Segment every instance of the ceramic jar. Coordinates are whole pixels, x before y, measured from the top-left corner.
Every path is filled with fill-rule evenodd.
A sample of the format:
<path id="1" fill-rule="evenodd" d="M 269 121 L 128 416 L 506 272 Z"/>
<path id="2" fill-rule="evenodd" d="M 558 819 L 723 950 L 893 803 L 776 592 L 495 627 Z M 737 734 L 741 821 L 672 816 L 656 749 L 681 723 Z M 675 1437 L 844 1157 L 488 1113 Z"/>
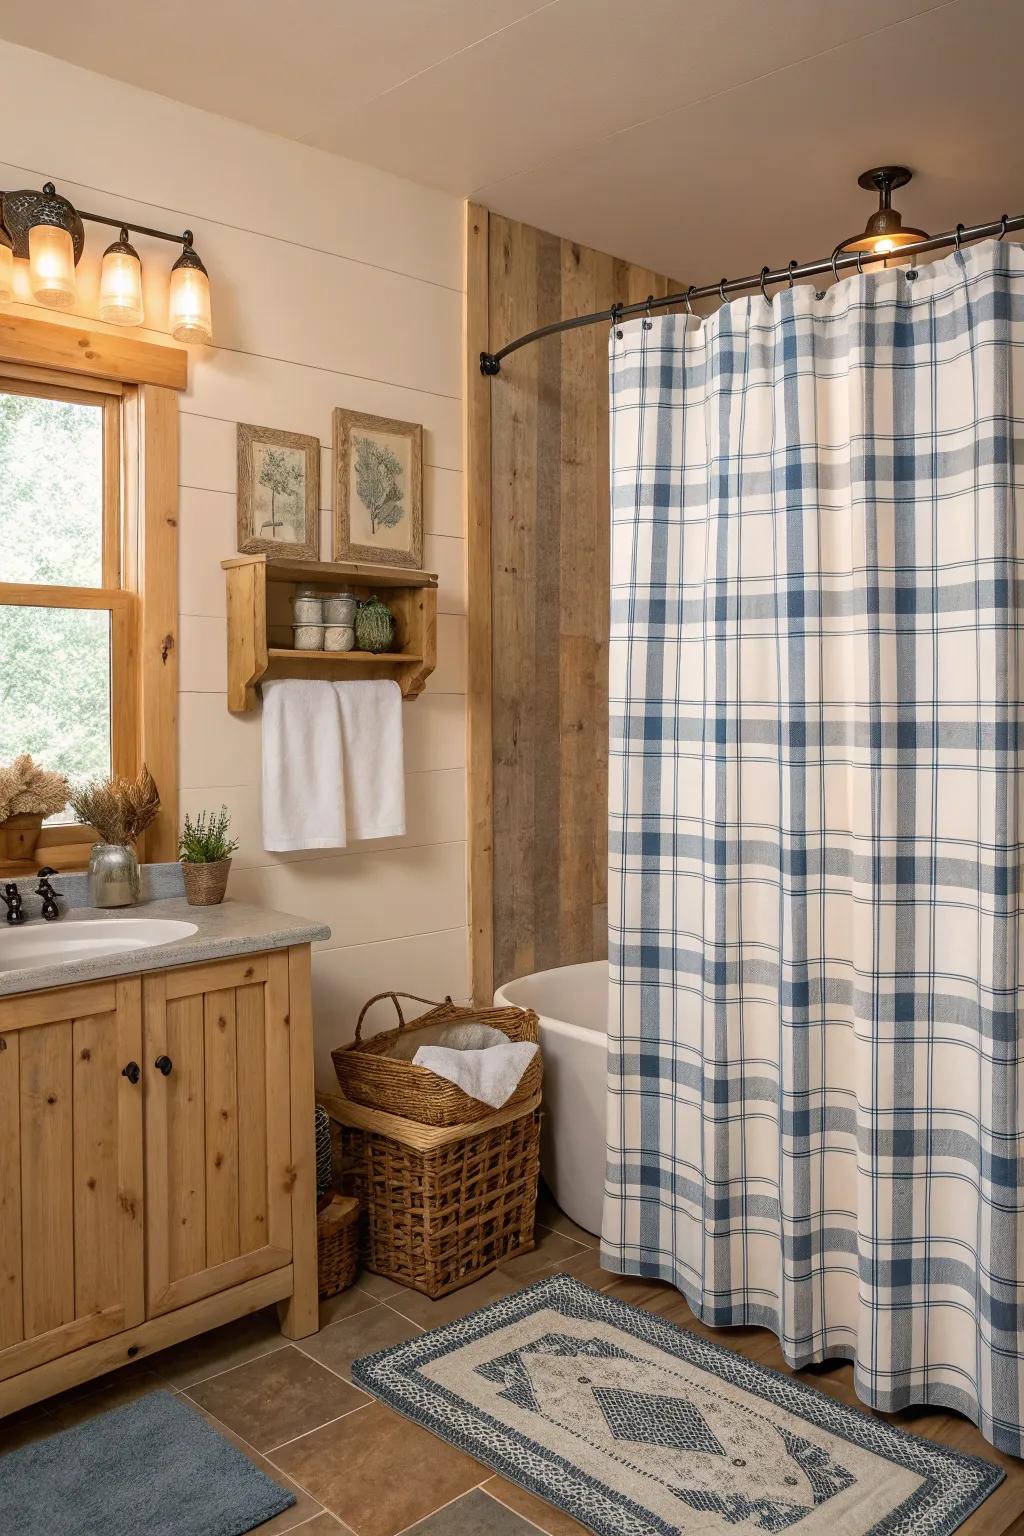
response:
<path id="1" fill-rule="evenodd" d="M 90 904 L 97 908 L 111 908 L 133 905 L 138 899 L 140 885 L 138 861 L 134 849 L 125 845 L 94 843 L 91 848 L 88 869 Z"/>

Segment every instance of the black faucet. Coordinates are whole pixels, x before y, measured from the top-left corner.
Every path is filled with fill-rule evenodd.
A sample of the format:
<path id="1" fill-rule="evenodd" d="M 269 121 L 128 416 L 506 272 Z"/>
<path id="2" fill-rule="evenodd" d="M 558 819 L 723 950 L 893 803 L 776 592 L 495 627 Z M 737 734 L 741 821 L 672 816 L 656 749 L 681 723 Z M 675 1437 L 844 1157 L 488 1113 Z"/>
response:
<path id="1" fill-rule="evenodd" d="M 35 893 L 42 898 L 42 907 L 41 914 L 43 919 L 48 921 L 57 920 L 61 916 L 58 905 L 58 894 L 54 891 L 48 877 L 57 874 L 56 869 L 45 866 L 38 871 L 39 883 Z"/>
<path id="2" fill-rule="evenodd" d="M 7 906 L 6 920 L 8 924 L 15 925 L 24 923 L 26 919 L 23 909 L 23 899 L 15 882 L 7 882 L 0 894 L 0 898 Z"/>

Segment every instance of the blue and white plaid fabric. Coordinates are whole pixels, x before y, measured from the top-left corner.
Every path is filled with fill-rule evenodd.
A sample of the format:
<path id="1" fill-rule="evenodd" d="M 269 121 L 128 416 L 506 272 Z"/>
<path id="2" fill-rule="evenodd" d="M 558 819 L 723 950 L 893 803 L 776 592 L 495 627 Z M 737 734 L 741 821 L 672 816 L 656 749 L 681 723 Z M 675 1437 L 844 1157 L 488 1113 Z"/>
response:
<path id="1" fill-rule="evenodd" d="M 603 1251 L 610 1268 L 673 1281 L 709 1325 L 760 1324 L 776 1332 L 794 1366 L 840 1355 L 854 1360 L 861 1398 L 884 1410 L 925 1402 L 961 1410 L 1002 1450 L 1022 1454 L 1024 1250 L 1019 1022 L 1021 1008 L 1022 634 L 1024 603 L 1024 252 L 993 241 L 921 269 L 847 279 L 819 298 L 806 286 L 730 304 L 702 323 L 681 315 L 625 325 L 611 341 L 613 568 L 611 657 L 609 1157 Z"/>

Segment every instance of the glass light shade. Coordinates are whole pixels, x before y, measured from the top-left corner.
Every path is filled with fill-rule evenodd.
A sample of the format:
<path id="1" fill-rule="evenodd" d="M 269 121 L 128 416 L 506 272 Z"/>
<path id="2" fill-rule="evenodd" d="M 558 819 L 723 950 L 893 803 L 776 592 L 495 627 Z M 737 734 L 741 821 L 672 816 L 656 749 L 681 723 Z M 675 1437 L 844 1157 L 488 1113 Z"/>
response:
<path id="1" fill-rule="evenodd" d="M 107 249 L 102 259 L 99 299 L 99 313 L 102 320 L 110 323 L 133 326 L 141 325 L 144 317 L 141 276 L 141 262 L 133 248 L 125 242 L 119 242 Z"/>
<path id="2" fill-rule="evenodd" d="M 72 236 L 67 230 L 52 225 L 38 224 L 31 228 L 28 235 L 30 280 L 32 293 L 37 302 L 50 307 L 65 308 L 72 304 L 75 298 L 75 266 Z"/>
<path id="3" fill-rule="evenodd" d="M 11 245 L 0 238 L 0 302 L 10 302 L 14 296 L 14 273 L 13 250 Z"/>
<path id="4" fill-rule="evenodd" d="M 186 264 L 180 261 L 172 268 L 169 295 L 169 323 L 172 336 L 176 341 L 207 344 L 212 340 L 211 296 L 208 276 L 200 265 Z"/>

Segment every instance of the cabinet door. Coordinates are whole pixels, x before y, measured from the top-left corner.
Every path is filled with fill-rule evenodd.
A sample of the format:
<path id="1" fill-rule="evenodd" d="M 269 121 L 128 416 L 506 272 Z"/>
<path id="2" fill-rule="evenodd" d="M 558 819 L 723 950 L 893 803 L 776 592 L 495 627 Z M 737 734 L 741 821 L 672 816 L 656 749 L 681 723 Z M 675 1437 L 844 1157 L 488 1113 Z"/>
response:
<path id="1" fill-rule="evenodd" d="M 288 958 L 283 952 L 169 971 L 143 980 L 146 1151 L 147 1315 L 153 1317 L 291 1263 L 291 1190 L 295 1180 L 290 1153 Z"/>
<path id="2" fill-rule="evenodd" d="M 143 1321 L 142 1092 L 137 1073 L 122 1074 L 128 1063 L 141 1063 L 140 982 L 129 977 L 0 1001 L 0 1381 Z"/>

